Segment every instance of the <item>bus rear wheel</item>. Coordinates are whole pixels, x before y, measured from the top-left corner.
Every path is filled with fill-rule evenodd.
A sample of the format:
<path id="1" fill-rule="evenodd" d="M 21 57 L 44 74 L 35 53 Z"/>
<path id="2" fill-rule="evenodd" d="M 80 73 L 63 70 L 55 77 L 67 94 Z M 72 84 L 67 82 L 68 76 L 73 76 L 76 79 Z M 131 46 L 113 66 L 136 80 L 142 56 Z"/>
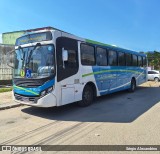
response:
<path id="1" fill-rule="evenodd" d="M 132 78 L 130 87 L 129 92 L 134 92 L 136 88 L 136 82 L 134 78 L 133 80 Z"/>
<path id="2" fill-rule="evenodd" d="M 92 104 L 94 96 L 93 94 L 93 90 L 92 87 L 87 85 L 87 87 L 86 85 L 83 91 L 82 98 L 82 99 L 79 103 L 78 101 L 78 105 L 82 107 L 85 107 L 90 105 L 91 104 Z"/>

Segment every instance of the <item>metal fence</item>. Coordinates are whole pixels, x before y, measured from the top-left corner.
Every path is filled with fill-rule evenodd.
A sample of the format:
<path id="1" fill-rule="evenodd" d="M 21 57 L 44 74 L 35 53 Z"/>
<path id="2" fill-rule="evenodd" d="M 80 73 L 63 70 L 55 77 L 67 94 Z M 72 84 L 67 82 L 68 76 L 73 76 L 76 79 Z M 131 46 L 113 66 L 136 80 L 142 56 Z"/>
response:
<path id="1" fill-rule="evenodd" d="M 0 68 L 0 80 L 11 80 L 12 78 L 12 69 L 10 68 Z"/>

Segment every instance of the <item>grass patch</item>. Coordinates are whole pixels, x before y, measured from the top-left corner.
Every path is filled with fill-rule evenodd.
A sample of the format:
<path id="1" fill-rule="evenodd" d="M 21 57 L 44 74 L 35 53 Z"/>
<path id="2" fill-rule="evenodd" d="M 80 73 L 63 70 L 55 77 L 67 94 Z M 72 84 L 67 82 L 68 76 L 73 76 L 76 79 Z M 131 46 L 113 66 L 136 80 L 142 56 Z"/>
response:
<path id="1" fill-rule="evenodd" d="M 12 91 L 12 88 L 0 88 L 0 93 Z"/>

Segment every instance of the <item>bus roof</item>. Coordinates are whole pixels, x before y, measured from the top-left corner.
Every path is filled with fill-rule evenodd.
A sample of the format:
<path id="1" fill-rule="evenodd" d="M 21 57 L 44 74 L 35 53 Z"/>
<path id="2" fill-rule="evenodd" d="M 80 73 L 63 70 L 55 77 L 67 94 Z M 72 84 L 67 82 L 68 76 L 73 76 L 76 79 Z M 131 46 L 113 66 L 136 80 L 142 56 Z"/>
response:
<path id="1" fill-rule="evenodd" d="M 96 45 L 105 47 L 109 49 L 118 50 L 116 51 L 121 51 L 125 52 L 139 55 L 143 56 L 147 56 L 145 54 L 130 50 L 118 47 L 114 45 L 107 44 L 92 40 L 88 39 L 85 39 L 86 42 L 89 43 Z M 74 37 L 74 36 L 77 37 L 77 36 L 72 34 L 56 28 L 50 26 L 46 27 L 38 28 L 26 30 L 24 35 L 26 35 L 27 32 L 34 32 L 44 30 L 56 30 L 70 35 Z M 83 37 L 82 39 L 84 39 Z"/>
<path id="2" fill-rule="evenodd" d="M 127 49 L 126 49 L 113 45 L 103 43 L 88 39 L 86 39 L 86 42 L 89 43 L 100 46 L 105 47 L 109 49 L 120 51 L 129 53 L 138 55 L 142 56 L 146 56 L 146 54 L 142 53 L 141 53 Z"/>

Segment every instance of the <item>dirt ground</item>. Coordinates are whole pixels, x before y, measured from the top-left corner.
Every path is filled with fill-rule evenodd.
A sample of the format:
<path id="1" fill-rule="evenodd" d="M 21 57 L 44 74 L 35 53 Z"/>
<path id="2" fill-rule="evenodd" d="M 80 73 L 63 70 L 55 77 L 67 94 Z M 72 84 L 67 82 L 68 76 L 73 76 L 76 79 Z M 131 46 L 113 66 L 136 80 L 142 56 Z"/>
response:
<path id="1" fill-rule="evenodd" d="M 125 91 L 120 92 L 104 96 L 97 98 L 95 102 L 92 105 L 85 108 L 81 108 L 75 105 L 76 104 L 71 104 L 59 107 L 47 108 L 39 108 L 24 106 L 0 111 L 0 145 L 72 145 L 160 145 L 160 101 L 160 84 L 155 82 L 150 81 L 137 87 L 136 91 L 132 93 Z M 4 97 L 8 97 L 7 95 Z M 58 153 L 62 153 L 61 151 Z"/>
<path id="2" fill-rule="evenodd" d="M 12 99 L 12 92 L 10 91 L 11 92 L 6 92 L 0 93 L 0 104 L 4 103 L 8 103 L 13 102 Z"/>

